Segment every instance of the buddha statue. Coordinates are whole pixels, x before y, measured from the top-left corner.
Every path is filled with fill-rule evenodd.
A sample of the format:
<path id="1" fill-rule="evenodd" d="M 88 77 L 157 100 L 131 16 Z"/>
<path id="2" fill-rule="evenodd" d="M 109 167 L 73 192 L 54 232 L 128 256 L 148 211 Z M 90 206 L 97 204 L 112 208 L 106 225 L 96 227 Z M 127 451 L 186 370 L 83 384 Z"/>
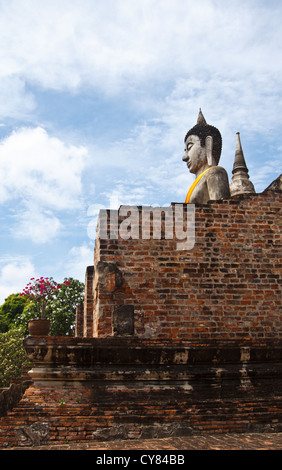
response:
<path id="1" fill-rule="evenodd" d="M 218 165 L 221 154 L 222 144 L 222 140 L 220 132 L 215 127 L 208 125 L 200 109 L 197 123 L 186 135 L 184 140 L 185 144 L 185 152 L 182 160 L 186 162 L 188 168 L 191 173 L 195 174 L 196 178 L 188 192 L 185 203 L 200 204 L 204 204 L 211 200 L 225 199 L 230 197 L 230 193 L 228 177 L 226 170 Z"/>

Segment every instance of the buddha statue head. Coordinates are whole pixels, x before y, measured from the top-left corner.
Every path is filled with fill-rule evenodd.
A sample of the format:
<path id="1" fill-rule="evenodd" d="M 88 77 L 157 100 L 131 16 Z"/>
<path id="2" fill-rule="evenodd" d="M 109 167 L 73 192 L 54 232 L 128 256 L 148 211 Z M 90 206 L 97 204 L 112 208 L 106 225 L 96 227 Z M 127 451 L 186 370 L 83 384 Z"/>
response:
<path id="1" fill-rule="evenodd" d="M 208 125 L 200 108 L 197 124 L 191 129 L 187 133 L 184 140 L 185 144 L 185 152 L 183 158 L 182 158 L 187 164 L 189 171 L 197 175 L 209 167 L 218 165 L 221 154 L 222 146 L 222 138 L 218 129 L 213 126 Z"/>

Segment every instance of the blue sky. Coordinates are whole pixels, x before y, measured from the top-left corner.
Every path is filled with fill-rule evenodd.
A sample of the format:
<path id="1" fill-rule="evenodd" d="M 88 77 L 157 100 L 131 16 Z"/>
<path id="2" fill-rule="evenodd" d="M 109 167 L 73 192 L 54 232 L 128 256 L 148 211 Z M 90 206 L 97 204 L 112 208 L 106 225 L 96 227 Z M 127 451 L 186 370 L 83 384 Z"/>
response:
<path id="1" fill-rule="evenodd" d="M 257 192 L 262 192 L 281 172 L 282 136 L 282 82 L 281 31 L 282 2 L 261 0 L 118 0 L 0 0 L 0 224 L 0 305 L 9 294 L 21 291 L 32 276 L 53 276 L 57 283 L 70 276 L 84 281 L 85 266 L 93 264 L 94 234 L 99 208 L 116 208 L 121 204 L 167 205 L 171 202 L 183 202 L 193 178 L 182 161 L 184 135 L 195 124 L 200 106 L 208 123 L 218 127 L 223 136 L 223 151 L 220 164 L 226 168 L 230 179 L 235 154 L 236 132 L 239 131 L 251 179 Z"/>

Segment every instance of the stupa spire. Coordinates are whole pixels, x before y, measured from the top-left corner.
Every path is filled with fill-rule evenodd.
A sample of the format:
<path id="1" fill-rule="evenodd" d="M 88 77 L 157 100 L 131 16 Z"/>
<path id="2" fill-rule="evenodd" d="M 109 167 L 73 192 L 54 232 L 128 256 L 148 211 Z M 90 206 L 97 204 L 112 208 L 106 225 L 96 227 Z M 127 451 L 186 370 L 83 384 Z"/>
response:
<path id="1" fill-rule="evenodd" d="M 236 148 L 235 157 L 232 174 L 233 172 L 233 174 L 240 169 L 240 170 L 245 171 L 248 175 L 248 170 L 244 156 L 239 132 L 237 132 L 236 135 Z"/>
<path id="2" fill-rule="evenodd" d="M 254 194 L 255 190 L 253 184 L 249 179 L 249 175 L 243 151 L 239 131 L 236 134 L 236 147 L 234 163 L 232 172 L 233 176 L 232 177 L 232 181 L 230 184 L 230 191 L 232 196 L 239 194 L 247 194 L 245 193 Z"/>

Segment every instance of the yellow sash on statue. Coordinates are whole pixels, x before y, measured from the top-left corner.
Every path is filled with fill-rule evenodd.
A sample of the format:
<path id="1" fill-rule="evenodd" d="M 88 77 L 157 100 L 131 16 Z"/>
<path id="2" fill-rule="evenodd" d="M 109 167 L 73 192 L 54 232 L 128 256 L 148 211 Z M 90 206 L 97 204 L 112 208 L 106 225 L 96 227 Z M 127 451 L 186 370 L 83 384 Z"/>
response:
<path id="1" fill-rule="evenodd" d="M 211 167 L 208 168 L 198 176 L 191 186 L 188 192 L 186 197 L 185 202 L 186 203 L 188 204 L 190 200 L 192 193 L 195 187 L 198 183 L 202 177 Z"/>

